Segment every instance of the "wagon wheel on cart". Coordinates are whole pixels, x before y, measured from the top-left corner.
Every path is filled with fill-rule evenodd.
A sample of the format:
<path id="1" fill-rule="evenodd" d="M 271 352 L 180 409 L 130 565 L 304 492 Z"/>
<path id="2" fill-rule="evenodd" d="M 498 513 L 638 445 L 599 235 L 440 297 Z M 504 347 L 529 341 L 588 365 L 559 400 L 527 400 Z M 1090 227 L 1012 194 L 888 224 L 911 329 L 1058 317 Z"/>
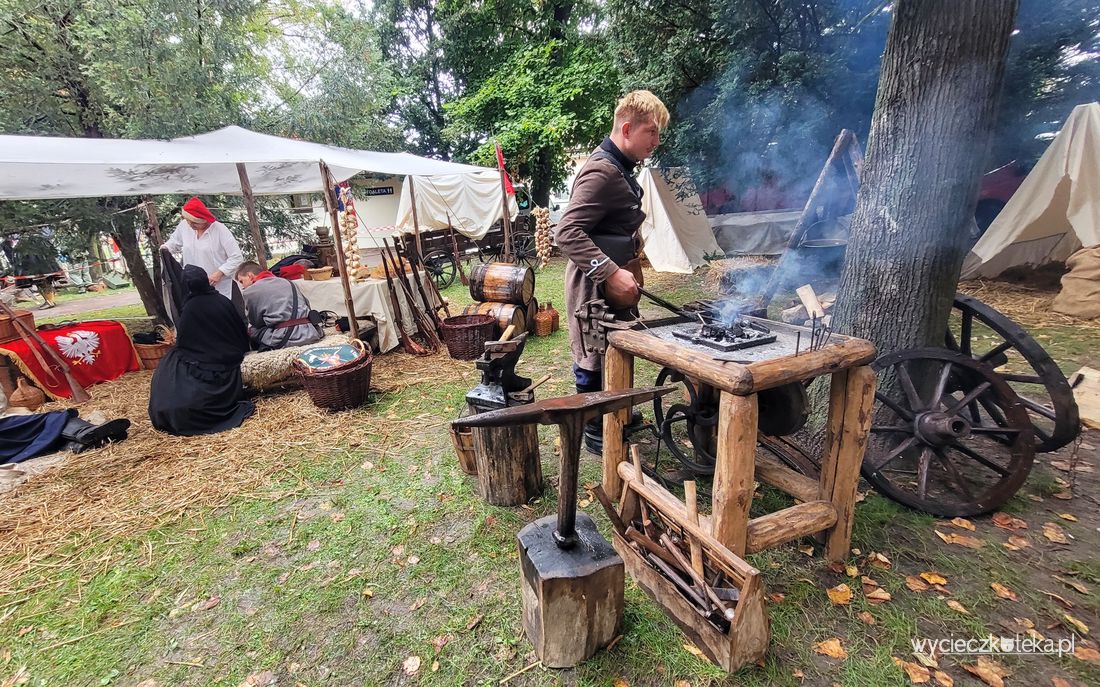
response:
<path id="1" fill-rule="evenodd" d="M 513 262 L 534 269 L 539 261 L 537 251 L 535 238 L 533 234 L 524 231 L 515 233 L 512 237 L 513 249 Z"/>
<path id="2" fill-rule="evenodd" d="M 448 252 L 441 250 L 430 251 L 425 257 L 423 261 L 426 269 L 439 289 L 445 289 L 454 283 L 457 270 L 457 264 L 454 256 Z"/>
<path id="3" fill-rule="evenodd" d="M 974 516 L 993 511 L 1010 499 L 1025 481 L 1031 469 L 1035 450 L 1030 419 L 1019 396 L 991 366 L 962 353 L 935 348 L 905 350 L 879 358 L 873 365 L 879 377 L 878 402 L 861 473 L 880 493 L 915 509 L 943 517 Z M 975 405 L 981 406 L 983 413 L 971 412 Z"/>
<path id="4" fill-rule="evenodd" d="M 1047 452 L 1056 450 L 1072 442 L 1080 431 L 1079 411 L 1070 386 L 1062 371 L 1037 341 L 1023 328 L 1001 313 L 972 296 L 957 294 L 945 338 L 946 348 L 965 354 L 998 370 L 1002 379 L 1006 380 L 1018 393 L 1034 428 L 1035 451 Z M 996 420 L 993 410 L 980 401 L 971 404 L 969 421 L 978 423 Z"/>

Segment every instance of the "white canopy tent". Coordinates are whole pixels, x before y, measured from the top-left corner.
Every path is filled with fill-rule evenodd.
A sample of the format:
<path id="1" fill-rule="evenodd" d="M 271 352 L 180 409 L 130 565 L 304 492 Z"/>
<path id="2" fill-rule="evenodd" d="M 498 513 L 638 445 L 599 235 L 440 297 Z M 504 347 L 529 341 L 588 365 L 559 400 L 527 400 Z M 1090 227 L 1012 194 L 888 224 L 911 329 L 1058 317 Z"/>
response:
<path id="1" fill-rule="evenodd" d="M 1038 266 L 1048 262 L 1065 261 L 1075 250 L 1100 244 L 1100 103 L 1076 106 L 1057 136 L 1028 176 L 974 247 L 963 268 L 963 278 L 994 277 L 1011 267 L 1026 265 Z"/>
<path id="2" fill-rule="evenodd" d="M 645 167 L 637 178 L 643 190 L 642 209 L 647 215 L 641 227 L 646 256 L 656 271 L 689 274 L 705 263 L 705 255 L 721 253 L 697 192 L 687 172 L 680 168 L 660 170 Z"/>
<path id="3" fill-rule="evenodd" d="M 363 172 L 400 176 L 457 175 L 492 172 L 486 168 L 429 159 L 405 153 L 382 153 L 349 149 L 257 133 L 234 125 L 205 134 L 163 141 L 153 140 L 97 139 L 0 135 L 0 200 L 22 200 L 132 195 L 201 194 L 241 194 L 241 183 L 236 164 L 244 163 L 254 195 L 281 195 L 322 191 L 318 162 L 325 161 L 338 182 Z"/>

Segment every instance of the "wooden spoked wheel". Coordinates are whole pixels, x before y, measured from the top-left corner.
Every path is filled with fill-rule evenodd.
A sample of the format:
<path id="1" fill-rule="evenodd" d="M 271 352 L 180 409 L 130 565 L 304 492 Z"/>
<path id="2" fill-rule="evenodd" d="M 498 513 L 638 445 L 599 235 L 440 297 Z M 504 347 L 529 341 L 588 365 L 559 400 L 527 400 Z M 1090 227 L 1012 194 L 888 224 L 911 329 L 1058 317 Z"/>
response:
<path id="1" fill-rule="evenodd" d="M 1063 372 L 1038 342 L 1023 328 L 1001 313 L 972 296 L 957 294 L 945 338 L 946 347 L 989 365 L 1018 393 L 1033 426 L 1036 451 L 1047 452 L 1056 450 L 1072 442 L 1080 432 L 1079 411 L 1070 386 Z M 989 413 L 996 412 L 980 401 L 971 408 L 970 422 L 977 423 L 996 421 Z"/>
<path id="2" fill-rule="evenodd" d="M 943 517 L 974 516 L 990 512 L 1007 502 L 1023 484 L 1031 469 L 1035 451 L 1031 422 L 1018 394 L 991 367 L 966 354 L 935 348 L 906 350 L 880 358 L 872 365 L 878 374 L 877 406 L 862 470 L 864 476 L 880 493 L 915 509 Z"/>
<path id="3" fill-rule="evenodd" d="M 423 260 L 425 268 L 439 289 L 445 289 L 454 283 L 457 271 L 457 264 L 453 255 L 440 249 L 428 253 Z"/>

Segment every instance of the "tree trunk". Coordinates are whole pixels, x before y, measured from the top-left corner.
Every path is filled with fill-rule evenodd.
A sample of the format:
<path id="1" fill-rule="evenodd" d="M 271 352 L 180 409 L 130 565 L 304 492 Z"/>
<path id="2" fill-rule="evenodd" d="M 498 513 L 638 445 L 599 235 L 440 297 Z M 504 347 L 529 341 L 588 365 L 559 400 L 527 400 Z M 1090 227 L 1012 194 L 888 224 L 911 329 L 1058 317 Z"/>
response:
<path id="1" fill-rule="evenodd" d="M 119 229 L 111 234 L 117 243 L 130 272 L 132 281 L 137 290 L 148 315 L 156 317 L 159 323 L 168 323 L 168 316 L 163 302 L 150 276 L 140 252 L 140 248 L 136 232 L 132 224 L 120 223 Z"/>
<path id="2" fill-rule="evenodd" d="M 925 345 L 941 345 L 968 244 L 968 233 L 997 108 L 1009 38 L 1016 16 L 1017 0 L 899 0 L 894 6 L 894 15 L 883 58 L 878 91 L 834 319 L 837 330 L 876 342 L 881 354 Z"/>
<path id="3" fill-rule="evenodd" d="M 540 207 L 549 207 L 550 201 L 550 183 L 552 172 L 552 160 L 551 151 L 547 148 L 543 148 L 538 151 L 532 177 L 531 193 L 533 205 Z"/>

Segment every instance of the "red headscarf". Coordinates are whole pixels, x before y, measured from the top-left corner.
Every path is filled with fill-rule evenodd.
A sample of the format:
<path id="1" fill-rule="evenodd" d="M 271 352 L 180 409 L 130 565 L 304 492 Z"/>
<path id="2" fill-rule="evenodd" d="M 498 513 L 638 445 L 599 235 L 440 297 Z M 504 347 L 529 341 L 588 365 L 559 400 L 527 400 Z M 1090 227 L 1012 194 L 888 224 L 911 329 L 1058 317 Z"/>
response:
<path id="1" fill-rule="evenodd" d="M 216 218 L 197 197 L 193 197 L 184 203 L 182 210 L 182 214 L 184 218 L 192 220 L 199 220 L 211 223 L 217 222 Z"/>

